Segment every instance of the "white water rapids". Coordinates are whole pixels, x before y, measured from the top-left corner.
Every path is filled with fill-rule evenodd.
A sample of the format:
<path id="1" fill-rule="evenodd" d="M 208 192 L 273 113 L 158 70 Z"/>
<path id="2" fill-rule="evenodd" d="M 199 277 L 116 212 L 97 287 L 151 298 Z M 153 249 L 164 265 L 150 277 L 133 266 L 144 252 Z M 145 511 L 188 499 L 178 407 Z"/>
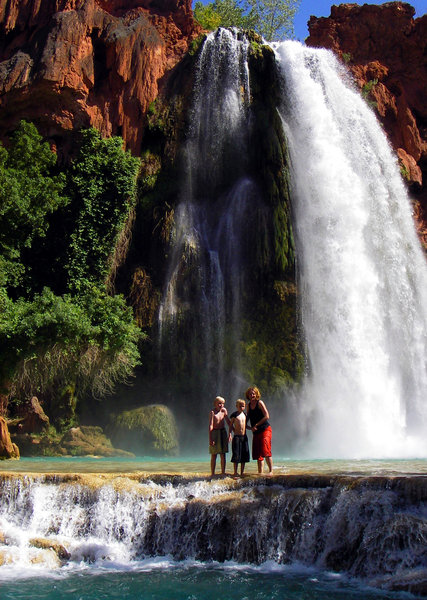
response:
<path id="1" fill-rule="evenodd" d="M 292 166 L 293 204 L 302 320 L 309 364 L 307 377 L 300 395 L 293 408 L 293 424 L 302 440 L 300 453 L 310 456 L 390 457 L 427 456 L 427 265 L 414 228 L 410 204 L 395 157 L 374 114 L 349 80 L 346 70 L 328 50 L 306 48 L 297 42 L 286 42 L 276 47 L 284 80 L 284 106 L 281 111 L 288 140 Z"/>

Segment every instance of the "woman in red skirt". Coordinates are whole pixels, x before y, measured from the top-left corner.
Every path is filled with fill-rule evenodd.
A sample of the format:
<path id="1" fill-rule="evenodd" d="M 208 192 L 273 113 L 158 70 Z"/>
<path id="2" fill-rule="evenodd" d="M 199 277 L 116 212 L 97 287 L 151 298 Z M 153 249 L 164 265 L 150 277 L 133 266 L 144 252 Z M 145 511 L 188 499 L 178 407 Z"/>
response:
<path id="1" fill-rule="evenodd" d="M 258 469 L 258 474 L 263 472 L 264 457 L 269 470 L 269 475 L 271 475 L 273 470 L 272 454 L 271 449 L 272 430 L 268 420 L 269 414 L 264 402 L 260 398 L 260 393 L 257 387 L 249 387 L 246 391 L 246 397 L 249 402 L 248 407 L 247 420 L 251 425 L 248 429 L 252 430 L 253 435 L 252 448 L 252 458 L 257 461 Z"/>

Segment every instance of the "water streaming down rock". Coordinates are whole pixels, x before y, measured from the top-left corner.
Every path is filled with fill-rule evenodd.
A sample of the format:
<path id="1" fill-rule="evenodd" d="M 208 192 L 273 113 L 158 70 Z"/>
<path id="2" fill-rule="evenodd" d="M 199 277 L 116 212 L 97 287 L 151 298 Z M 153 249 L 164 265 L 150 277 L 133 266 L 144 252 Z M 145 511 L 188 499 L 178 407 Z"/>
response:
<path id="1" fill-rule="evenodd" d="M 241 240 L 246 232 L 247 213 L 256 201 L 254 184 L 245 174 L 245 158 L 247 154 L 247 105 L 249 90 L 249 75 L 247 62 L 248 40 L 237 31 L 221 29 L 207 37 L 198 60 L 195 85 L 195 99 L 191 114 L 191 124 L 185 149 L 185 174 L 180 202 L 176 209 L 172 248 L 163 298 L 159 312 L 160 362 L 167 373 L 172 368 L 187 368 L 191 378 L 202 376 L 206 389 L 211 397 L 223 390 L 225 384 L 233 396 L 237 393 L 236 382 L 239 378 L 239 362 L 240 300 L 243 282 Z M 226 367 L 224 361 L 226 344 L 229 359 Z"/>
<path id="2" fill-rule="evenodd" d="M 151 556 L 170 556 L 176 560 L 225 561 L 258 564 L 271 560 L 281 564 L 293 562 L 347 573 L 387 587 L 400 586 L 409 589 L 427 580 L 426 561 L 427 534 L 425 507 L 427 477 L 361 477 L 314 475 L 280 477 L 237 482 L 229 480 L 210 482 L 196 477 L 120 475 L 102 476 L 79 475 L 9 476 L 0 477 L 0 563 L 20 569 L 31 567 L 57 569 L 66 564 L 68 572 L 82 562 L 99 566 L 113 564 L 128 568 L 137 561 Z"/>
<path id="3" fill-rule="evenodd" d="M 409 202 L 395 158 L 373 113 L 349 80 L 345 69 L 329 51 L 307 48 L 297 42 L 286 42 L 276 47 L 284 79 L 284 106 L 281 110 L 291 155 L 293 183 L 293 201 L 302 317 L 310 369 L 301 396 L 292 408 L 294 426 L 302 441 L 300 452 L 315 456 L 427 456 L 427 401 L 427 265 L 416 236 Z"/>

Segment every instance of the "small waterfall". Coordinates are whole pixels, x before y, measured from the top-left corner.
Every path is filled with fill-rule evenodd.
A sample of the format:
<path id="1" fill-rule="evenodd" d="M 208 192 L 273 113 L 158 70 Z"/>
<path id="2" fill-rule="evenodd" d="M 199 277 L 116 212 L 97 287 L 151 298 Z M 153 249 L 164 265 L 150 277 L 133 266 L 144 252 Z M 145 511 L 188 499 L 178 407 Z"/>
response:
<path id="1" fill-rule="evenodd" d="M 346 71 L 328 50 L 309 49 L 296 42 L 286 42 L 276 47 L 284 79 L 285 95 L 282 113 L 292 161 L 293 198 L 302 318 L 309 362 L 309 371 L 300 397 L 293 408 L 297 435 L 302 438 L 301 451 L 310 456 L 377 456 L 426 456 L 427 401 L 427 267 L 413 224 L 410 205 L 395 158 L 373 113 L 348 80 Z"/>
<path id="2" fill-rule="evenodd" d="M 384 583 L 405 578 L 418 571 L 418 577 L 426 579 L 425 558 L 427 535 L 425 516 L 426 477 L 363 477 L 307 475 L 258 479 L 250 481 L 227 481 L 209 482 L 198 477 L 190 478 L 159 476 L 151 478 L 112 475 L 103 477 L 90 475 L 3 476 L 0 480 L 0 556 L 11 577 L 19 570 L 38 569 L 77 569 L 83 566 L 96 568 L 113 564 L 127 568 L 148 557 L 169 556 L 176 560 L 223 561 L 258 564 L 273 561 L 280 564 L 297 563 L 318 568 L 346 572 L 353 576 Z M 55 561 L 55 548 L 62 551 Z"/>
<path id="3" fill-rule="evenodd" d="M 160 363 L 165 373 L 175 368 L 188 371 L 192 378 L 201 377 L 205 386 L 211 397 L 218 393 L 234 395 L 238 393 L 240 309 L 243 281 L 243 257 L 240 250 L 242 238 L 246 232 L 247 214 L 255 200 L 255 185 L 245 174 L 245 162 L 247 142 L 247 103 L 249 95 L 249 75 L 247 63 L 248 41 L 236 30 L 220 29 L 207 37 L 198 60 L 196 76 L 194 104 L 191 113 L 191 124 L 185 149 L 185 174 L 180 202 L 176 209 L 172 248 L 159 316 Z"/>

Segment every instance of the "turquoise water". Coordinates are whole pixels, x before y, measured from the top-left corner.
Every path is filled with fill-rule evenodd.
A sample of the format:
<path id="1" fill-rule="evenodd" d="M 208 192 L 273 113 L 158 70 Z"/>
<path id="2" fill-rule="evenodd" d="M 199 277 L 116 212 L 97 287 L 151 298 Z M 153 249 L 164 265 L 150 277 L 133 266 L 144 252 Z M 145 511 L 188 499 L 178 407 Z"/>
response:
<path id="1" fill-rule="evenodd" d="M 209 458 L 207 454 L 196 458 L 192 456 L 182 456 L 171 458 L 138 457 L 134 458 L 72 457 L 46 457 L 22 458 L 18 461 L 12 460 L 7 460 L 0 462 L 0 472 L 81 473 L 132 473 L 136 472 L 153 473 L 197 473 L 209 475 Z M 301 460 L 285 457 L 278 457 L 274 456 L 274 474 L 302 474 L 306 473 L 329 474 L 374 475 L 427 474 L 427 459 L 413 459 L 379 460 L 373 459 L 353 460 L 335 459 Z M 255 474 L 257 469 L 255 460 L 246 465 L 245 472 L 249 474 Z M 232 466 L 228 461 L 227 466 L 227 472 L 232 473 Z"/>
<path id="2" fill-rule="evenodd" d="M 123 571 L 108 569 L 91 571 L 87 570 L 59 577 L 31 577 L 12 582 L 0 583 L 0 593 L 2 600 L 93 600 L 268 600 L 276 599 L 285 600 L 376 600 L 408 598 L 408 594 L 403 595 L 396 593 L 379 591 L 357 585 L 333 574 L 317 573 L 312 570 L 299 570 L 269 565 L 262 568 L 254 568 L 232 565 L 219 567 L 202 565 L 172 566 L 165 561 L 160 561 Z"/>

